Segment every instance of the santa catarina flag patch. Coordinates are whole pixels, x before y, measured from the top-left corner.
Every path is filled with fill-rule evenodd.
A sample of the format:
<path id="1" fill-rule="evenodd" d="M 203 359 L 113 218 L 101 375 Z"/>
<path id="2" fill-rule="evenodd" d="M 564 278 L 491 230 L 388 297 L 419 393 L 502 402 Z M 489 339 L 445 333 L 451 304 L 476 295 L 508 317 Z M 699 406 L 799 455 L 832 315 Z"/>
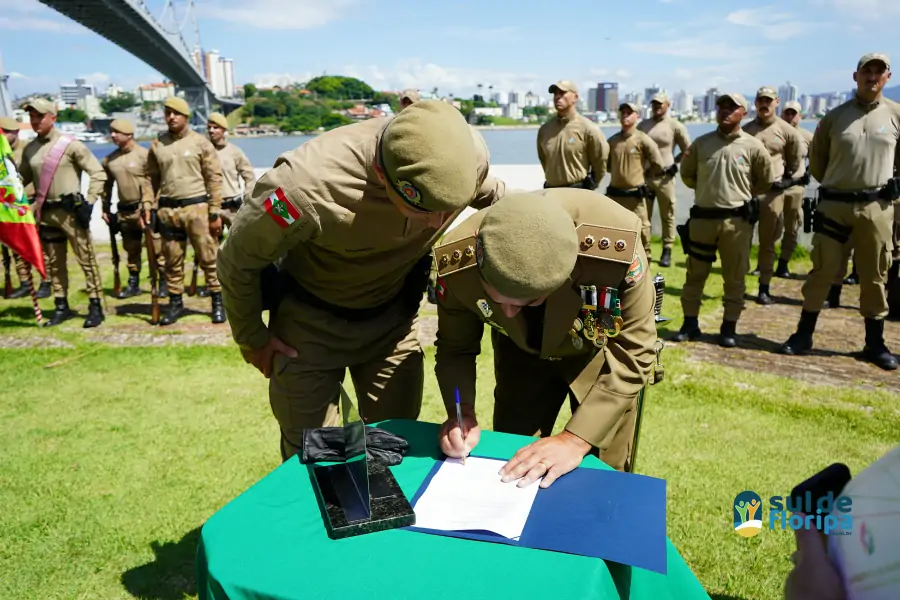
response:
<path id="1" fill-rule="evenodd" d="M 286 228 L 302 217 L 300 212 L 287 198 L 279 186 L 265 201 L 264 205 L 267 212 L 280 227 Z"/>

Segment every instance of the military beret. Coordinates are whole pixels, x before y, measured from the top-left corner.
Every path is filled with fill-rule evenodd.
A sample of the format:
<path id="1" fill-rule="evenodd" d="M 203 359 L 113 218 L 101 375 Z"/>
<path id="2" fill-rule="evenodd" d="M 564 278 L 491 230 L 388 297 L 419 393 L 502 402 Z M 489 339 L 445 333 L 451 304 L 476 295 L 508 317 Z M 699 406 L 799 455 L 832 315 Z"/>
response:
<path id="1" fill-rule="evenodd" d="M 212 112 L 208 118 L 208 122 L 218 126 L 228 131 L 229 126 L 226 117 L 222 114 L 218 112 Z"/>
<path id="2" fill-rule="evenodd" d="M 126 119 L 114 119 L 110 125 L 111 130 L 116 131 L 123 134 L 134 134 L 135 129 L 134 124 L 130 121 Z"/>
<path id="3" fill-rule="evenodd" d="M 43 98 L 38 98 L 25 104 L 23 108 L 27 110 L 32 109 L 41 114 L 47 114 L 58 115 L 58 108 L 55 102 L 52 102 Z"/>
<path id="4" fill-rule="evenodd" d="M 524 193 L 505 196 L 487 209 L 476 237 L 476 259 L 482 278 L 499 293 L 509 298 L 519 300 L 534 300 L 555 291 L 569 278 L 577 260 L 579 249 L 579 241 L 575 225 L 571 216 L 560 204 L 552 199 L 552 194 L 542 195 Z"/>
<path id="5" fill-rule="evenodd" d="M 716 100 L 717 107 L 722 101 L 727 99 L 731 100 L 736 104 L 741 107 L 746 111 L 748 108 L 748 104 L 746 98 L 742 94 L 736 93 L 726 93 L 718 96 Z"/>
<path id="6" fill-rule="evenodd" d="M 435 100 L 425 100 L 410 105 L 390 121 L 380 138 L 380 160 L 387 183 L 406 203 L 417 210 L 430 211 L 455 211 L 469 205 L 475 196 L 477 184 L 478 156 L 469 125 L 458 109 L 447 103 Z"/>
<path id="7" fill-rule="evenodd" d="M 0 128 L 4 131 L 16 131 L 20 129 L 20 124 L 15 118 L 11 117 L 0 117 Z"/>
<path id="8" fill-rule="evenodd" d="M 183 98 L 171 96 L 164 101 L 164 106 L 173 110 L 185 116 L 191 116 L 191 111 L 189 105 Z"/>
<path id="9" fill-rule="evenodd" d="M 860 58 L 858 62 L 857 70 L 861 69 L 864 66 L 870 62 L 876 61 L 880 61 L 884 63 L 888 71 L 890 71 L 890 61 L 889 57 L 885 54 L 881 53 L 869 53 Z"/>

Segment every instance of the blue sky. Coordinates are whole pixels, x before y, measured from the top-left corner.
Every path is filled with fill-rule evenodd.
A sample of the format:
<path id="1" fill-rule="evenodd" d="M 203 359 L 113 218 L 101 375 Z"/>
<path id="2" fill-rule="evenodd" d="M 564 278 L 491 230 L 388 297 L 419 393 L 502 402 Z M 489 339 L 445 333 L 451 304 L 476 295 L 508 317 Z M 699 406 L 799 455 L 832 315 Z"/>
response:
<path id="1" fill-rule="evenodd" d="M 266 85 L 307 78 L 324 73 L 358 76 L 377 89 L 401 89 L 407 87 L 470 95 L 479 82 L 502 91 L 545 91 L 550 82 L 566 77 L 584 87 L 602 81 L 619 81 L 621 88 L 639 90 L 656 82 L 671 92 L 684 89 L 696 94 L 713 85 L 748 93 L 763 85 L 780 85 L 789 80 L 806 93 L 850 89 L 856 61 L 865 52 L 882 51 L 900 58 L 895 27 L 900 20 L 900 0 L 795 0 L 791 2 L 749 4 L 729 1 L 679 0 L 633 0 L 626 2 L 567 0 L 560 2 L 464 0 L 196 0 L 202 46 L 234 59 L 237 81 Z M 82 76 L 103 88 L 111 82 L 124 87 L 161 80 L 161 76 L 128 53 L 35 0 L 0 0 L 0 45 L 12 95 L 58 90 L 58 85 Z M 145 0 L 156 14 L 161 16 L 164 0 Z"/>

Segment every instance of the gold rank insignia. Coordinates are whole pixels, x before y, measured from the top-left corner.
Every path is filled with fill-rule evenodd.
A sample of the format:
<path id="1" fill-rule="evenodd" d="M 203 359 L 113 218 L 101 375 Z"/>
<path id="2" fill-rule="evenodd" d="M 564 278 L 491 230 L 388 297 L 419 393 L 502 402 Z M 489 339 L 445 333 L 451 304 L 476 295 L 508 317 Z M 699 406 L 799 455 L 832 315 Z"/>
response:
<path id="1" fill-rule="evenodd" d="M 588 257 L 607 260 L 628 265 L 632 264 L 634 251 L 637 247 L 639 231 L 628 230 L 589 224 L 580 224 L 577 229 L 580 242 L 580 255 Z"/>
<path id="2" fill-rule="evenodd" d="M 474 236 L 470 236 L 465 238 L 439 246 L 435 248 L 435 255 L 437 266 L 437 276 L 445 276 L 476 266 L 476 241 Z"/>

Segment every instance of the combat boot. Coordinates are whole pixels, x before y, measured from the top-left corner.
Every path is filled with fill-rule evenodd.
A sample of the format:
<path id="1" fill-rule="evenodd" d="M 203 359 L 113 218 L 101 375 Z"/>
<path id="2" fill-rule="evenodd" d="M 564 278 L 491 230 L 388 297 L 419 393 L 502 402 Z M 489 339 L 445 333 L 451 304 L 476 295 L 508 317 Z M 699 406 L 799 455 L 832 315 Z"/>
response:
<path id="1" fill-rule="evenodd" d="M 803 354 L 811 349 L 813 345 L 813 334 L 815 330 L 819 312 L 802 311 L 796 332 L 781 346 L 780 353 L 787 355 L 798 355 Z"/>
<path id="2" fill-rule="evenodd" d="M 828 297 L 822 307 L 832 309 L 839 308 L 840 304 L 840 300 L 842 291 L 842 285 L 832 285 L 829 291 Z"/>
<path id="3" fill-rule="evenodd" d="M 99 326 L 105 319 L 102 309 L 100 298 L 89 298 L 89 307 L 88 314 L 83 324 L 83 328 L 91 328 Z"/>
<path id="4" fill-rule="evenodd" d="M 212 323 L 217 324 L 223 323 L 226 321 L 226 317 L 223 304 L 221 292 L 210 292 L 212 307 Z"/>
<path id="5" fill-rule="evenodd" d="M 758 304 L 765 305 L 770 305 L 774 302 L 770 295 L 770 288 L 769 284 L 759 284 L 759 290 L 758 295 L 756 301 Z"/>
<path id="6" fill-rule="evenodd" d="M 900 319 L 900 261 L 895 261 L 892 265 L 889 271 L 886 286 L 886 295 L 889 312 L 887 317 L 893 320 Z"/>
<path id="7" fill-rule="evenodd" d="M 30 296 L 29 287 L 25 284 L 19 284 L 21 285 L 6 298 L 11 299 L 18 299 Z"/>
<path id="8" fill-rule="evenodd" d="M 164 314 L 160 320 L 159 324 L 163 326 L 173 324 L 186 312 L 183 305 L 182 294 L 178 294 L 172 293 L 169 299 L 169 303 Z"/>
<path id="9" fill-rule="evenodd" d="M 169 296 L 166 279 L 164 277 L 160 277 L 158 285 L 158 298 L 165 298 Z"/>
<path id="10" fill-rule="evenodd" d="M 74 317 L 75 316 L 68 304 L 67 298 L 63 297 L 64 298 L 54 298 L 55 309 L 50 319 L 45 325 L 49 327 L 58 325 L 65 321 Z"/>
<path id="11" fill-rule="evenodd" d="M 865 318 L 865 346 L 863 350 L 863 355 L 865 359 L 879 367 L 886 370 L 896 370 L 898 367 L 898 361 L 886 346 L 883 339 L 884 327 L 884 321 L 880 319 L 875 319 Z"/>
<path id="12" fill-rule="evenodd" d="M 51 293 L 51 286 L 50 282 L 45 280 L 46 281 L 42 281 L 38 288 L 36 296 L 40 299 L 48 298 Z"/>
<path id="13" fill-rule="evenodd" d="M 667 267 L 671 266 L 671 247 L 664 247 L 659 261 L 659 266 L 663 267 Z"/>
<path id="14" fill-rule="evenodd" d="M 723 320 L 720 328 L 720 332 L 718 340 L 719 345 L 728 348 L 736 347 L 736 327 L 737 321 Z"/>
<path id="15" fill-rule="evenodd" d="M 140 295 L 142 292 L 139 286 L 139 272 L 130 272 L 127 285 L 118 295 L 117 298 L 122 299 Z"/>
<path id="16" fill-rule="evenodd" d="M 210 297 L 211 293 L 206 286 L 198 286 L 197 289 L 197 296 L 200 297 L 204 298 L 206 297 Z"/>
<path id="17" fill-rule="evenodd" d="M 683 325 L 677 334 L 671 338 L 674 342 L 696 341 L 701 337 L 702 333 L 699 327 L 698 317 L 684 317 Z"/>
<path id="18" fill-rule="evenodd" d="M 775 277 L 789 279 L 792 277 L 788 267 L 788 261 L 779 259 L 774 275 Z"/>

